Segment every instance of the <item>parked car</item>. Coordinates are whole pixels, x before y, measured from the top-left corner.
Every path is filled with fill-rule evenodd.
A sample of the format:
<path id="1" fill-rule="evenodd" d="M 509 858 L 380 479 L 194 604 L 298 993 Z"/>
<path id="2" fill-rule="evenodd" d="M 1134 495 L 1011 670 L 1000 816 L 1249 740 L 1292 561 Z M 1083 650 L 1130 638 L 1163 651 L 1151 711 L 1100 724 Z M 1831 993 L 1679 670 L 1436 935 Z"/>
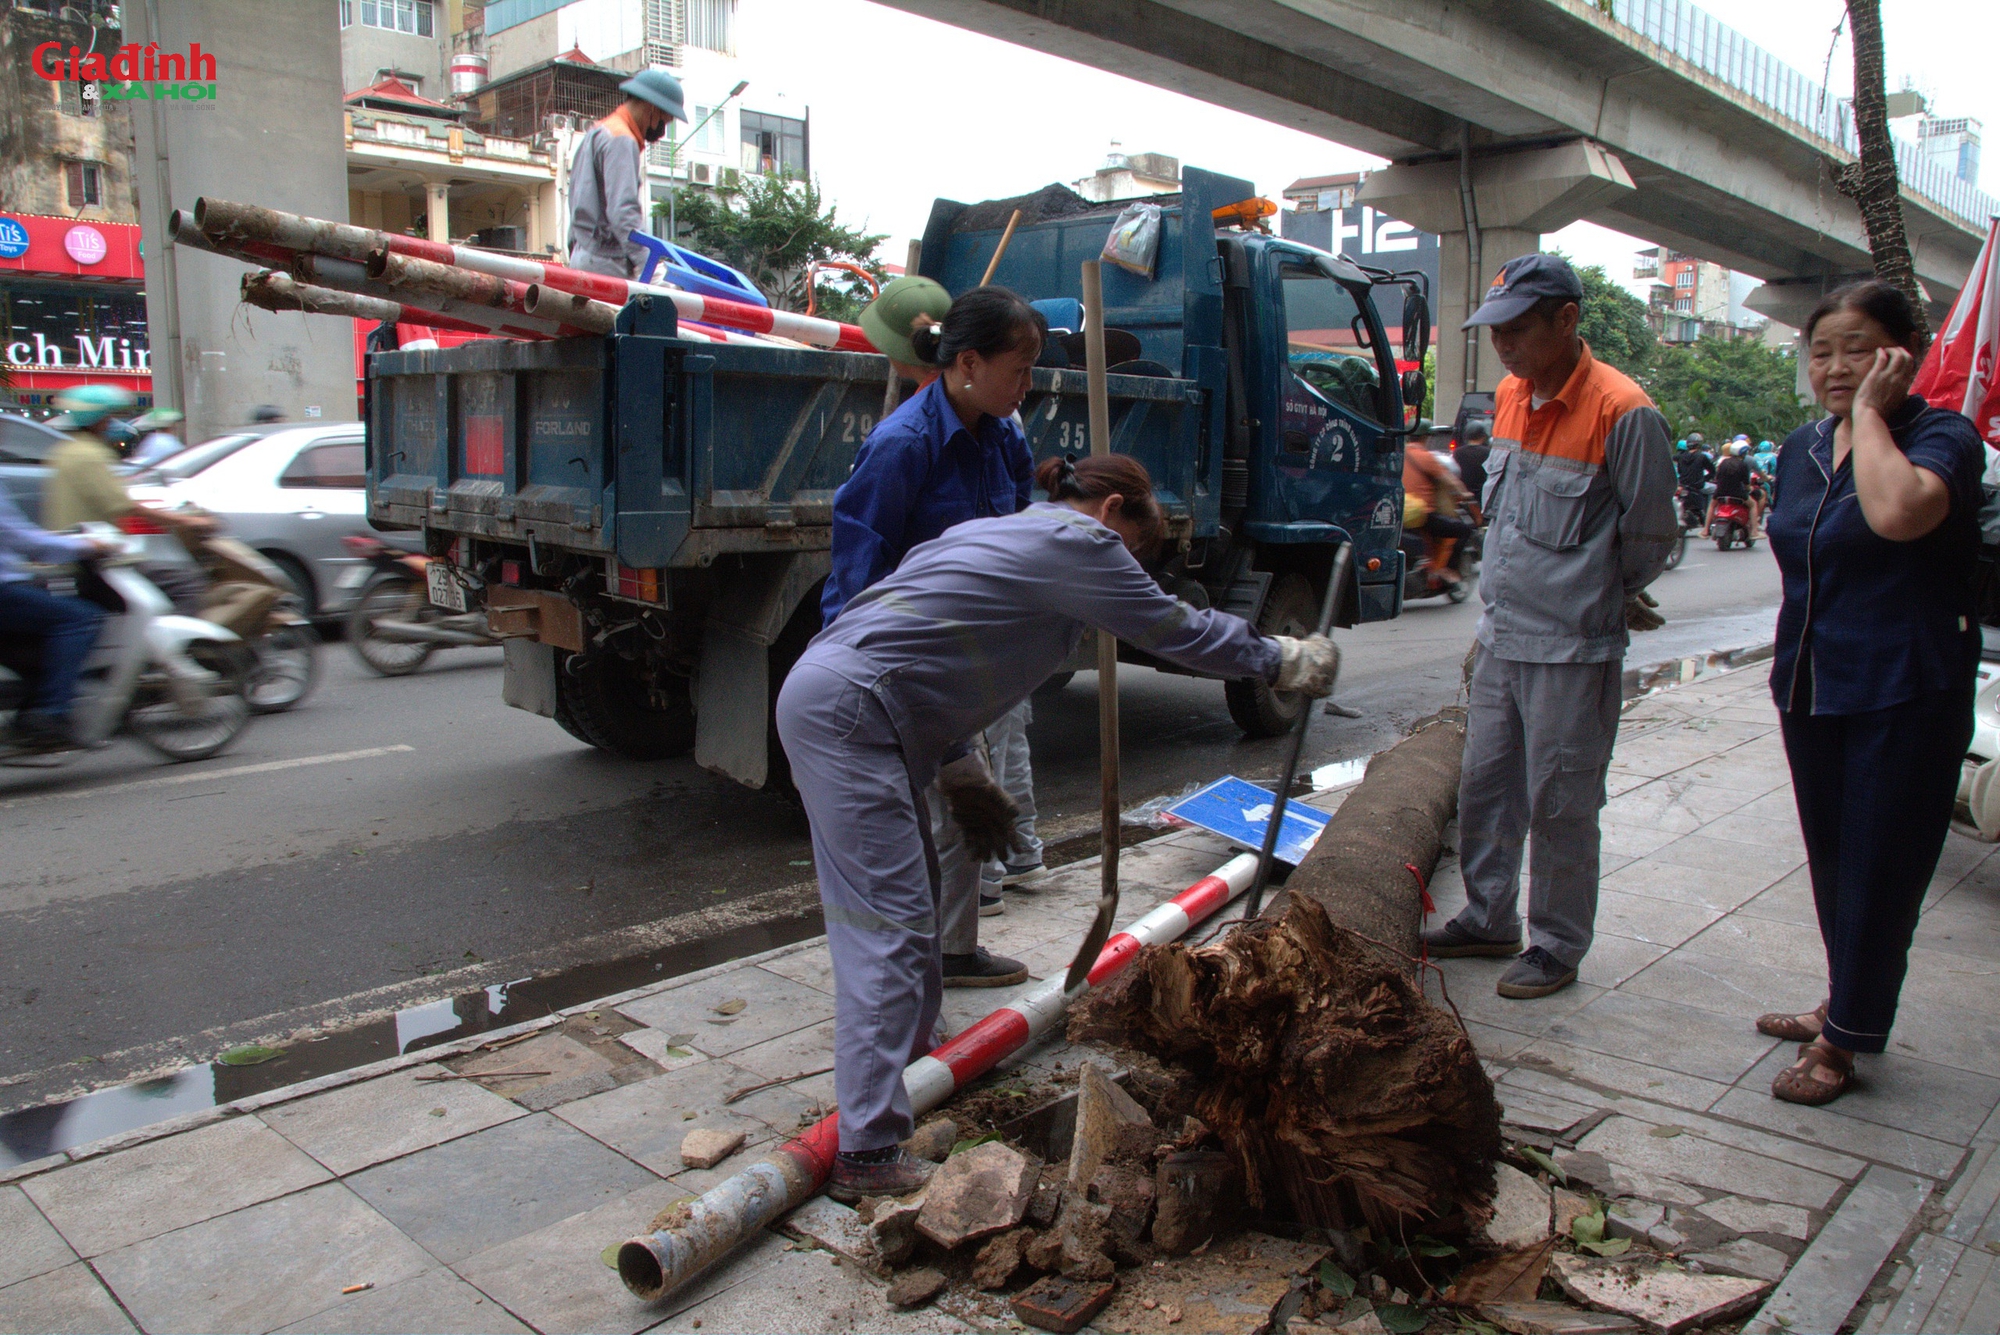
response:
<path id="1" fill-rule="evenodd" d="M 133 479 L 133 497 L 169 505 L 192 504 L 217 516 L 230 535 L 260 552 L 280 568 L 296 588 L 311 617 L 343 615 L 354 602 L 370 568 L 341 541 L 350 535 L 375 535 L 365 516 L 363 427 L 357 422 L 292 426 L 222 438 L 188 449 Z"/>
<path id="2" fill-rule="evenodd" d="M 39 422 L 11 414 L 0 414 L 0 485 L 5 485 L 15 500 L 32 519 L 39 514 L 40 495 L 48 470 L 44 462 L 49 454 L 64 438 L 62 433 Z"/>

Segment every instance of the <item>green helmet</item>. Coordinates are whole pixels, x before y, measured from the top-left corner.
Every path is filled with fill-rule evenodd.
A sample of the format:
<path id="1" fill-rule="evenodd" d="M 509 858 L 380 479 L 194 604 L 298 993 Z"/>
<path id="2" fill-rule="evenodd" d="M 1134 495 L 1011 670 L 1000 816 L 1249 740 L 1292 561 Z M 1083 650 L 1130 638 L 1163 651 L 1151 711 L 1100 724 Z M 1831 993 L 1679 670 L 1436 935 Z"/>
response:
<path id="1" fill-rule="evenodd" d="M 109 384 L 87 384 L 63 390 L 55 396 L 54 405 L 64 416 L 52 423 L 62 429 L 85 429 L 101 423 L 105 418 L 131 411 L 137 404 L 136 396 L 129 389 Z"/>
<path id="2" fill-rule="evenodd" d="M 140 431 L 157 431 L 171 428 L 184 420 L 184 415 L 178 411 L 168 408 L 154 408 L 133 421 L 133 426 Z"/>
<path id="3" fill-rule="evenodd" d="M 952 297 L 942 285 L 929 278 L 910 275 L 893 280 L 881 288 L 878 296 L 860 313 L 859 322 L 872 345 L 893 361 L 907 365 L 918 365 L 922 363 L 911 342 L 912 325 L 921 317 L 940 321 L 952 306 Z"/>
<path id="4" fill-rule="evenodd" d="M 619 90 L 629 96 L 645 101 L 675 120 L 687 121 L 682 83 L 676 78 L 662 69 L 648 68 L 618 84 Z"/>

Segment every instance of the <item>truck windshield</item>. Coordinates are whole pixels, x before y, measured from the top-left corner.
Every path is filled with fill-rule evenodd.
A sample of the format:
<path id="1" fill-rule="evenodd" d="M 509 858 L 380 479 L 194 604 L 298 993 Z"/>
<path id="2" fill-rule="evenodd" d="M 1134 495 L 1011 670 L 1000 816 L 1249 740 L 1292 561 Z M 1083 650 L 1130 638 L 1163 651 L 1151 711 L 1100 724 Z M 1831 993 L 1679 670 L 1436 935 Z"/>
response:
<path id="1" fill-rule="evenodd" d="M 1281 268 L 1288 359 L 1294 373 L 1322 396 L 1371 422 L 1380 419 L 1380 377 L 1374 349 L 1365 343 L 1367 326 L 1349 289 L 1320 270 L 1301 264 L 1284 264 Z"/>

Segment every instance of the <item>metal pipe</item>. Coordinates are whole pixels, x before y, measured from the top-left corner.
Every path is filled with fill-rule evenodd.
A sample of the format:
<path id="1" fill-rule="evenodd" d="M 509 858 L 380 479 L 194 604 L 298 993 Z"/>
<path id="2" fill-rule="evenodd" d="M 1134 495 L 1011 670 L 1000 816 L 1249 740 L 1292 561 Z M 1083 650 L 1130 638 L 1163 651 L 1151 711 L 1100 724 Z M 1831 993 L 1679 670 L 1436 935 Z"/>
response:
<path id="1" fill-rule="evenodd" d="M 541 284 L 528 284 L 526 290 L 524 310 L 529 314 L 554 320 L 601 335 L 612 333 L 620 307 L 584 296 L 560 291 Z"/>
<path id="2" fill-rule="evenodd" d="M 412 293 L 445 297 L 525 314 L 528 285 L 510 280 L 408 255 L 397 254 L 385 248 L 371 252 L 365 261 L 365 270 L 369 278 Z"/>
<path id="3" fill-rule="evenodd" d="M 557 323 L 457 299 L 420 294 L 396 288 L 368 277 L 363 263 L 320 255 L 304 254 L 293 260 L 293 275 L 305 282 L 341 291 L 354 292 L 395 302 L 408 308 L 433 311 L 501 335 L 546 338 L 584 332 L 569 329 Z"/>
<path id="4" fill-rule="evenodd" d="M 623 1243 L 618 1253 L 619 1276 L 635 1295 L 650 1302 L 676 1293 L 770 1223 L 816 1194 L 830 1175 L 839 1140 L 837 1112 L 695 1199 L 676 1206 L 666 1227 Z M 1143 947 L 1173 941 L 1244 893 L 1256 869 L 1255 855 L 1241 854 L 1109 939 L 1082 984 L 1071 989 L 1063 977 L 1051 977 L 1020 998 L 998 1009 L 904 1070 L 904 1082 L 916 1114 L 928 1112 L 1008 1057 L 1055 1028 L 1072 1003 L 1130 965 Z"/>
<path id="5" fill-rule="evenodd" d="M 394 301 L 302 283 L 286 273 L 268 270 L 242 277 L 242 299 L 248 304 L 275 311 L 299 311 L 396 324 L 407 323 L 442 329 L 487 335 L 491 330 L 433 312 L 405 306 Z"/>
<path id="6" fill-rule="evenodd" d="M 1462 122 L 1460 128 L 1459 163 L 1460 202 L 1466 231 L 1467 263 L 1465 287 L 1466 318 L 1470 318 L 1480 301 L 1483 272 L 1483 246 L 1471 176 L 1470 122 Z M 1462 393 L 1476 392 L 1480 357 L 1480 336 L 1478 326 L 1464 330 L 1465 343 Z"/>

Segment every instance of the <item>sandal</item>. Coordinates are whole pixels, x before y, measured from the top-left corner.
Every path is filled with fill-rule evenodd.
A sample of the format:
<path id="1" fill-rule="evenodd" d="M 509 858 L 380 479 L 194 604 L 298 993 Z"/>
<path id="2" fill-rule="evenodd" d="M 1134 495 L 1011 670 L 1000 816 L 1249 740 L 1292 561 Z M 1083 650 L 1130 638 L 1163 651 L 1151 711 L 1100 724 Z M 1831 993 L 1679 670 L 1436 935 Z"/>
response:
<path id="1" fill-rule="evenodd" d="M 1819 1106 L 1829 1103 L 1847 1091 L 1852 1082 L 1853 1054 L 1844 1052 L 1823 1041 L 1817 1040 L 1800 1046 L 1800 1061 L 1775 1077 L 1772 1088 L 1773 1097 L 1786 1102 L 1810 1106 Z M 1832 1072 L 1836 1078 L 1831 1081 L 1820 1079 L 1818 1072 Z"/>
<path id="2" fill-rule="evenodd" d="M 1808 1029 L 1804 1016 L 1782 1012 L 1764 1014 L 1756 1020 L 1755 1027 L 1762 1034 L 1790 1042 L 1809 1043 L 1819 1038 L 1827 1018 L 1828 1002 L 1824 1000 L 1810 1016 L 1818 1022 Z"/>

